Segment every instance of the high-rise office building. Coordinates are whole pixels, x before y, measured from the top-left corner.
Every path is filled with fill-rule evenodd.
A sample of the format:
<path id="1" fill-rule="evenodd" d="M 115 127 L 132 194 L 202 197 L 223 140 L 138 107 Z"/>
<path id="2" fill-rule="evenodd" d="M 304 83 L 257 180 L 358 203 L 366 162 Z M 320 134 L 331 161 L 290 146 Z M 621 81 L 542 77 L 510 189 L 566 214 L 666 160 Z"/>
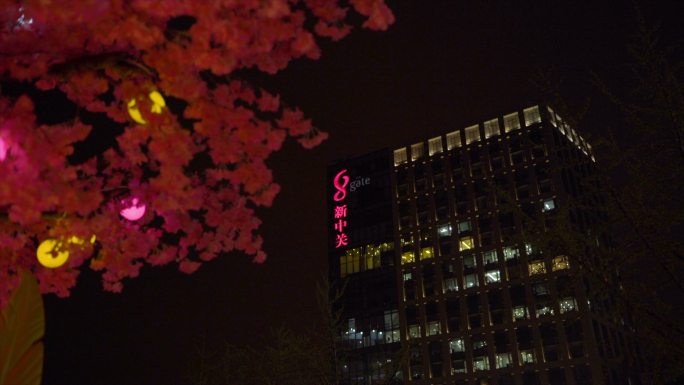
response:
<path id="1" fill-rule="evenodd" d="M 637 384 L 636 368 L 628 363 L 633 350 L 624 332 L 624 321 L 606 304 L 594 304 L 582 265 L 560 252 L 551 253 L 524 239 L 527 224 L 535 223 L 538 232 L 558 218 L 557 213 L 579 199 L 598 208 L 602 198 L 594 192 L 589 198 L 581 183 L 594 175 L 594 159 L 590 145 L 549 107 L 540 104 L 397 149 L 387 149 L 333 164 L 329 168 L 329 257 L 331 281 L 347 284 L 342 298 L 343 324 L 338 343 L 345 352 L 342 373 L 342 384 L 383 384 L 398 370 L 392 383 L 496 385 L 534 385 Z M 601 215 L 590 209 L 573 210 L 573 229 L 600 220 Z"/>

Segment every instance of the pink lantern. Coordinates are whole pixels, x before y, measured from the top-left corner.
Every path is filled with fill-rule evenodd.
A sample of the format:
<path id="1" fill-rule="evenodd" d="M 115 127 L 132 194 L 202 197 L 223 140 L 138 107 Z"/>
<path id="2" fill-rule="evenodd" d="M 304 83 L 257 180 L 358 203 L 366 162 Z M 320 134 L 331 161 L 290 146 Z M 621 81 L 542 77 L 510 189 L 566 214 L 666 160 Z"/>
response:
<path id="1" fill-rule="evenodd" d="M 0 138 L 0 161 L 4 161 L 6 158 L 9 147 L 3 138 Z"/>
<path id="2" fill-rule="evenodd" d="M 126 206 L 120 211 L 120 215 L 126 219 L 130 221 L 134 221 L 138 220 L 143 217 L 146 211 L 146 205 L 141 203 L 139 205 L 139 198 L 133 198 L 127 203 L 126 200 L 122 200 L 121 203 Z"/>

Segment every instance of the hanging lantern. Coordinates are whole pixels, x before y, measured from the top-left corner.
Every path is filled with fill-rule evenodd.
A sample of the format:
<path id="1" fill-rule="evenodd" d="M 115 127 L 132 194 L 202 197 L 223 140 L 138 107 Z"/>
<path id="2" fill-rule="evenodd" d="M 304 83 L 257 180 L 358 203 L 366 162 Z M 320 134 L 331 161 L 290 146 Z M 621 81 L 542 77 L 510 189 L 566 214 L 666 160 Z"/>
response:
<path id="1" fill-rule="evenodd" d="M 157 91 L 152 91 L 147 95 L 151 102 L 150 112 L 157 114 L 161 114 L 163 109 L 166 105 L 165 101 L 162 95 Z M 145 125 L 147 122 L 143 117 L 139 109 L 139 107 L 135 98 L 129 100 L 127 105 L 129 114 L 134 121 L 140 124 Z"/>
<path id="2" fill-rule="evenodd" d="M 40 264 L 48 268 L 57 268 L 65 264 L 69 257 L 69 252 L 66 250 L 61 250 L 62 243 L 54 239 L 50 238 L 41 242 L 36 251 L 37 258 Z M 56 250 L 56 254 L 52 252 Z"/>
<path id="3" fill-rule="evenodd" d="M 132 198 L 129 203 L 124 200 L 120 201 L 125 207 L 120 210 L 120 215 L 126 219 L 130 221 L 134 221 L 138 220 L 143 217 L 146 211 L 146 205 L 141 203 L 138 198 Z"/>

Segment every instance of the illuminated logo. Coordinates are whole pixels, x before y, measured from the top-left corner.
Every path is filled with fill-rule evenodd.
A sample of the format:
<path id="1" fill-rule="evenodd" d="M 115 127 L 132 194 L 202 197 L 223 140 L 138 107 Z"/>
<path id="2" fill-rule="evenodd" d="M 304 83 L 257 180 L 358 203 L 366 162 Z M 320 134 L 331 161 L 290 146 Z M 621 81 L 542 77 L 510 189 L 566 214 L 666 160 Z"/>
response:
<path id="1" fill-rule="evenodd" d="M 337 202 L 344 200 L 346 196 L 347 192 L 346 188 L 349 182 L 349 177 L 343 174 L 347 172 L 347 168 L 338 173 L 335 177 L 333 181 L 334 186 L 338 191 L 333 195 L 333 199 Z"/>
<path id="2" fill-rule="evenodd" d="M 335 248 L 339 248 L 344 246 L 348 246 L 348 237 L 345 231 L 345 227 L 347 226 L 347 204 L 338 204 L 340 205 L 335 205 L 333 213 L 334 223 L 334 228 L 336 235 L 335 244 Z M 333 181 L 333 184 L 336 190 L 333 196 L 334 201 L 339 202 L 343 201 L 346 198 L 347 192 L 346 188 L 349 183 L 350 178 L 346 175 L 347 169 L 345 169 L 337 173 Z"/>

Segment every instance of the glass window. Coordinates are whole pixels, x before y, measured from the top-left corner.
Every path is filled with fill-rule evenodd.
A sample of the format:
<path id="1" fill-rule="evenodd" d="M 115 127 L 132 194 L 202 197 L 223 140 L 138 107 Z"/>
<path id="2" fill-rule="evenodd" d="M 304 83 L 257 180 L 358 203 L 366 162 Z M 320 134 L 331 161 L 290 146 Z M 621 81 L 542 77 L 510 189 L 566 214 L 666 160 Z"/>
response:
<path id="1" fill-rule="evenodd" d="M 556 119 L 555 114 L 551 107 L 549 107 L 547 106 L 550 122 L 551 122 L 553 126 L 557 127 Z"/>
<path id="2" fill-rule="evenodd" d="M 361 248 L 355 248 L 346 250 L 345 254 L 340 257 L 340 274 L 342 278 L 350 274 L 356 273 L 360 271 L 361 253 Z"/>
<path id="3" fill-rule="evenodd" d="M 420 325 L 410 325 L 409 328 L 409 337 L 412 338 L 420 338 L 421 336 L 421 330 Z"/>
<path id="4" fill-rule="evenodd" d="M 450 224 L 446 224 L 438 227 L 438 232 L 439 236 L 446 237 L 451 235 L 452 233 L 452 227 Z"/>
<path id="5" fill-rule="evenodd" d="M 525 251 L 528 256 L 532 255 L 535 251 L 535 250 L 532 245 L 533 244 L 527 243 L 524 244 L 525 248 Z"/>
<path id="6" fill-rule="evenodd" d="M 504 247 L 503 250 L 504 256 L 504 260 L 508 260 L 513 259 L 519 257 L 519 251 L 517 248 L 511 247 Z"/>
<path id="7" fill-rule="evenodd" d="M 450 353 L 465 352 L 464 341 L 463 339 L 452 339 L 449 343 Z"/>
<path id="8" fill-rule="evenodd" d="M 402 264 L 403 264 L 415 262 L 415 256 L 413 251 L 402 252 L 401 263 Z"/>
<path id="9" fill-rule="evenodd" d="M 474 341 L 473 342 L 473 349 L 477 350 L 478 349 L 482 349 L 486 347 L 487 345 L 485 340 L 476 340 Z"/>
<path id="10" fill-rule="evenodd" d="M 473 370 L 476 371 L 489 370 L 489 362 L 488 357 L 484 356 L 479 356 L 481 357 L 475 357 L 473 361 Z"/>
<path id="11" fill-rule="evenodd" d="M 403 274 L 403 282 L 408 281 L 413 279 L 412 272 L 408 272 Z"/>
<path id="12" fill-rule="evenodd" d="M 529 271 L 529 275 L 531 276 L 544 273 L 546 272 L 544 261 L 540 260 L 536 261 L 531 261 L 528 266 Z"/>
<path id="13" fill-rule="evenodd" d="M 494 119 L 484 122 L 484 130 L 485 138 L 489 138 L 493 136 L 499 135 L 500 129 L 499 123 L 498 119 Z"/>
<path id="14" fill-rule="evenodd" d="M 541 122 L 541 117 L 539 111 L 538 106 L 534 106 L 529 108 L 524 109 L 523 114 L 524 112 L 525 125 L 528 126 L 532 125 L 532 124 Z"/>
<path id="15" fill-rule="evenodd" d="M 547 199 L 543 201 L 542 213 L 543 212 L 547 212 L 555 209 L 555 203 L 554 199 Z"/>
<path id="16" fill-rule="evenodd" d="M 436 138 L 429 139 L 428 143 L 429 151 L 429 155 L 431 156 L 435 154 L 443 152 L 442 151 L 442 141 L 441 137 L 434 137 Z"/>
<path id="17" fill-rule="evenodd" d="M 516 306 L 518 307 L 514 307 L 513 312 L 514 319 L 517 320 L 525 319 L 529 317 L 527 307 L 523 306 Z"/>
<path id="18" fill-rule="evenodd" d="M 478 285 L 478 281 L 477 274 L 470 274 L 465 276 L 465 286 L 466 288 L 477 287 Z"/>
<path id="19" fill-rule="evenodd" d="M 497 250 L 491 250 L 483 253 L 483 259 L 484 265 L 486 265 L 498 262 Z"/>
<path id="20" fill-rule="evenodd" d="M 421 252 L 420 259 L 423 260 L 429 259 L 433 257 L 434 256 L 434 252 L 433 247 L 425 247 L 421 249 Z"/>
<path id="21" fill-rule="evenodd" d="M 480 140 L 479 126 L 478 125 L 475 125 L 465 128 L 465 138 L 466 144 L 469 144 Z"/>
<path id="22" fill-rule="evenodd" d="M 532 364 L 536 362 L 534 351 L 530 349 L 531 350 L 521 350 L 520 353 L 520 360 L 522 364 Z"/>
<path id="23" fill-rule="evenodd" d="M 440 323 L 439 321 L 431 321 L 433 322 L 429 322 L 427 326 L 428 330 L 428 335 L 433 336 L 431 335 L 436 335 L 440 334 L 441 330 Z"/>
<path id="24" fill-rule="evenodd" d="M 496 355 L 496 367 L 497 369 L 501 368 L 505 368 L 511 365 L 512 365 L 512 360 L 511 353 L 500 353 Z"/>
<path id="25" fill-rule="evenodd" d="M 402 148 L 400 149 L 394 150 L 394 165 L 397 166 L 399 165 L 407 162 L 407 157 L 406 148 Z"/>
<path id="26" fill-rule="evenodd" d="M 561 270 L 570 268 L 569 267 L 569 263 L 568 258 L 569 257 L 563 255 L 553 258 L 552 265 L 552 270 L 555 271 Z"/>
<path id="27" fill-rule="evenodd" d="M 492 283 L 496 283 L 501 281 L 501 277 L 500 272 L 499 270 L 490 270 L 485 273 L 485 278 L 486 284 Z"/>
<path id="28" fill-rule="evenodd" d="M 563 298 L 560 302 L 560 310 L 561 314 L 571 311 L 573 311 L 577 310 L 577 305 L 576 300 L 572 297 L 565 297 L 567 298 Z"/>
<path id="29" fill-rule="evenodd" d="M 518 113 L 516 112 L 517 113 L 512 113 L 504 116 L 504 128 L 506 133 L 516 129 L 520 129 L 520 122 L 518 117 Z"/>
<path id="30" fill-rule="evenodd" d="M 459 239 L 459 251 L 463 251 L 468 250 L 474 248 L 474 242 L 473 237 L 464 237 Z"/>
<path id="31" fill-rule="evenodd" d="M 458 229 L 459 233 L 460 233 L 472 230 L 471 229 L 471 225 L 469 220 L 465 220 L 467 221 L 462 221 L 458 223 Z"/>
<path id="32" fill-rule="evenodd" d="M 463 257 L 463 264 L 464 268 L 469 269 L 475 268 L 477 265 L 477 261 L 474 255 L 467 255 Z"/>
<path id="33" fill-rule="evenodd" d="M 423 157 L 424 153 L 424 143 L 416 143 L 411 146 L 411 157 L 413 161 Z"/>
<path id="34" fill-rule="evenodd" d="M 537 309 L 536 313 L 537 317 L 539 317 L 549 315 L 553 315 L 554 313 L 553 308 L 552 308 L 546 304 L 542 303 L 538 304 L 537 305 Z"/>
<path id="35" fill-rule="evenodd" d="M 455 132 L 448 133 L 446 136 L 447 146 L 447 150 L 452 150 L 450 149 L 461 147 L 461 140 L 460 131 L 453 131 Z"/>
<path id="36" fill-rule="evenodd" d="M 445 279 L 444 284 L 445 288 L 445 292 L 454 292 L 458 291 L 458 283 L 456 278 L 447 278 L 449 279 Z"/>

